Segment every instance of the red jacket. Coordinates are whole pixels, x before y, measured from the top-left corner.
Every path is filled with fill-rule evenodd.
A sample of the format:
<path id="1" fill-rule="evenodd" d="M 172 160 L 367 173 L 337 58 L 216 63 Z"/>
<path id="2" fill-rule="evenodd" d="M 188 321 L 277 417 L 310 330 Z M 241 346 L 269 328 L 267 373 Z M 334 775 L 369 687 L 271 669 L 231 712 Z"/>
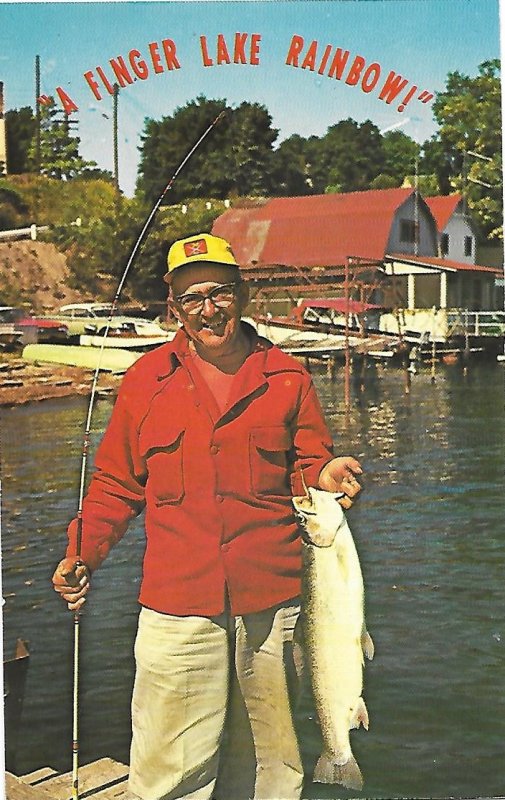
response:
<path id="1" fill-rule="evenodd" d="M 217 615 L 224 610 L 226 589 L 233 614 L 256 612 L 300 594 L 301 544 L 291 504 L 292 491 L 300 492 L 299 467 L 308 485 L 316 485 L 321 468 L 332 458 L 332 443 L 309 375 L 298 362 L 250 330 L 255 348 L 235 376 L 227 410 L 221 415 L 214 398 L 192 363 L 186 335 L 181 330 L 173 341 L 143 356 L 126 373 L 108 426 L 96 455 L 96 468 L 83 507 L 82 559 L 93 571 L 124 533 L 131 519 L 145 507 L 146 548 L 139 602 L 157 611 L 181 615 Z M 70 526 L 67 556 L 76 554 L 76 520 Z"/>

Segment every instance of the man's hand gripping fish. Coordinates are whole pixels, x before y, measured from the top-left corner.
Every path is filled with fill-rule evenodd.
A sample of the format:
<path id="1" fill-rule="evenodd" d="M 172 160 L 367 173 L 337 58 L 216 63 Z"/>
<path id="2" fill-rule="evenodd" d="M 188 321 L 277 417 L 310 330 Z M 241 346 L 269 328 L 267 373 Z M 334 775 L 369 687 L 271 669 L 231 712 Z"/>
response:
<path id="1" fill-rule="evenodd" d="M 361 569 L 353 538 L 341 506 L 338 501 L 342 495 L 308 487 L 306 496 L 293 497 L 293 504 L 302 528 L 303 548 L 303 562 L 302 619 L 305 655 L 309 663 L 313 693 L 323 739 L 323 751 L 315 767 L 313 781 L 325 783 L 337 783 L 352 789 L 362 789 L 363 781 L 361 771 L 352 753 L 349 738 L 349 730 L 362 724 L 368 730 L 368 713 L 362 697 L 364 654 L 373 659 L 374 646 L 364 624 L 364 591 Z"/>

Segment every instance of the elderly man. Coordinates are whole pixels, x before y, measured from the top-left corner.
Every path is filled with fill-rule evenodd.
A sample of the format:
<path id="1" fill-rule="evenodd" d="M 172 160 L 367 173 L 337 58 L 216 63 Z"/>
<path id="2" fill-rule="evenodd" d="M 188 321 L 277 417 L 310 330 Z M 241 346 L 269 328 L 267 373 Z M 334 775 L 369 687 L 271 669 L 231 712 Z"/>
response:
<path id="1" fill-rule="evenodd" d="M 220 797 L 224 800 L 300 798 L 303 772 L 292 716 L 297 677 L 293 658 L 293 633 L 299 613 L 301 543 L 291 505 L 292 491 L 300 491 L 300 472 L 308 485 L 346 493 L 347 508 L 360 488 L 355 476 L 362 469 L 353 457 L 333 458 L 331 440 L 309 375 L 298 362 L 278 349 L 240 320 L 249 296 L 228 242 L 206 233 L 176 242 L 169 251 L 167 280 L 170 287 L 169 305 L 182 327 L 173 341 L 140 358 L 126 375 L 96 458 L 96 468 L 83 506 L 82 553 L 76 553 L 76 522 L 70 523 L 67 555 L 53 574 L 54 586 L 72 610 L 79 609 L 90 586 L 89 577 L 128 528 L 129 521 L 145 507 L 146 548 L 139 601 L 141 608 L 135 645 L 136 673 L 132 702 L 131 791 L 143 800 Z"/>

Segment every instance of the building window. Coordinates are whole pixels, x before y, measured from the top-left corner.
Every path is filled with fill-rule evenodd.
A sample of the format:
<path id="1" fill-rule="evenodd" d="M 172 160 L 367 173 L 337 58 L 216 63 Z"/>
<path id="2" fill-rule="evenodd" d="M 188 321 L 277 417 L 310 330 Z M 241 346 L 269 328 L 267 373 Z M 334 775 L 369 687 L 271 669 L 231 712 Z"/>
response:
<path id="1" fill-rule="evenodd" d="M 472 256 L 473 246 L 473 237 L 471 236 L 465 236 L 464 241 L 464 254 L 467 258 Z"/>
<path id="2" fill-rule="evenodd" d="M 407 219 L 400 219 L 400 241 L 408 243 L 414 243 L 418 241 L 419 228 L 419 224 L 413 220 Z"/>
<path id="3" fill-rule="evenodd" d="M 441 236 L 441 252 L 442 256 L 444 256 L 448 254 L 449 250 L 449 234 L 444 232 Z"/>

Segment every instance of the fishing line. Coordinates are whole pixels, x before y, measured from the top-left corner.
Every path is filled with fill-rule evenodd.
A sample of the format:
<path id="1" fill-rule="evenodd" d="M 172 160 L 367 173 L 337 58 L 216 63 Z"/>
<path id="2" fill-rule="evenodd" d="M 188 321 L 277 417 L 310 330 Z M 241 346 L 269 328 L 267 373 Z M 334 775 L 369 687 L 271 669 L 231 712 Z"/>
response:
<path id="1" fill-rule="evenodd" d="M 158 198 L 146 220 L 131 252 L 117 288 L 103 333 L 92 384 L 84 434 L 79 486 L 79 496 L 77 516 L 76 547 L 77 561 L 73 572 L 81 563 L 82 533 L 83 523 L 82 516 L 87 464 L 90 441 L 91 422 L 99 375 L 106 341 L 116 309 L 118 301 L 128 274 L 146 234 L 165 196 L 172 186 L 176 178 L 198 148 L 211 131 L 227 112 L 223 109 L 211 123 L 185 156 L 178 166 Z M 72 784 L 72 800 L 79 800 L 79 785 L 78 780 L 79 758 L 79 734 L 78 719 L 79 707 L 78 700 L 79 678 L 79 626 L 80 609 L 74 612 L 74 652 L 73 697 Z"/>

